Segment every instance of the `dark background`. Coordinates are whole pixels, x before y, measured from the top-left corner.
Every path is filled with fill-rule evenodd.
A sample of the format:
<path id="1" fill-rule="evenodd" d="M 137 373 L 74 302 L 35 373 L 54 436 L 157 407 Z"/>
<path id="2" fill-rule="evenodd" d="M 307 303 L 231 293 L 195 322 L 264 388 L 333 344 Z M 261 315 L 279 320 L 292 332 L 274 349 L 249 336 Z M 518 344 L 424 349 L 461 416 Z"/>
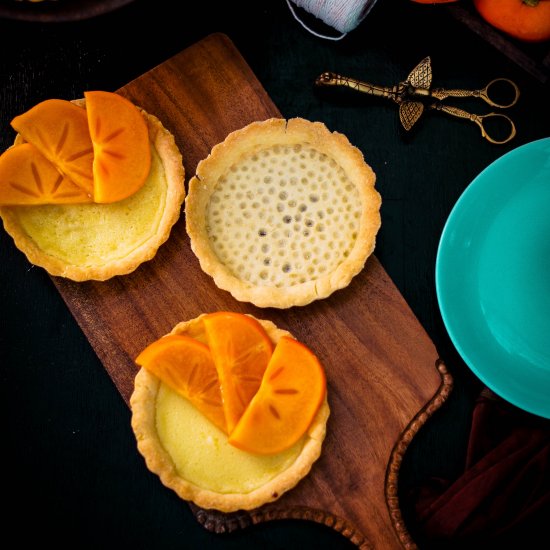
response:
<path id="1" fill-rule="evenodd" d="M 472 408 L 482 385 L 463 363 L 450 341 L 440 316 L 434 286 L 434 267 L 441 230 L 456 200 L 477 174 L 497 158 L 517 146 L 550 135 L 549 88 L 450 15 L 446 7 L 417 5 L 408 1 L 380 0 L 364 22 L 340 42 L 325 41 L 308 34 L 292 17 L 284 0 L 261 2 L 182 3 L 165 0 L 136 0 L 121 9 L 82 21 L 43 23 L 0 19 L 0 151 L 8 147 L 15 137 L 9 120 L 46 98 L 81 98 L 85 89 L 115 90 L 210 33 L 223 31 L 231 38 L 283 115 L 323 121 L 330 129 L 342 132 L 361 150 L 377 175 L 377 187 L 383 197 L 382 222 L 375 253 L 436 345 L 456 382 L 449 400 L 418 434 L 408 451 L 399 477 L 403 513 L 413 537 L 427 549 L 431 544 L 417 528 L 408 494 L 431 477 L 456 478 L 463 468 Z M 37 539 L 57 547 L 210 548 L 346 548 L 352 545 L 343 537 L 320 525 L 286 520 L 262 525 L 229 535 L 210 534 L 195 521 L 187 505 L 149 473 L 136 449 L 127 407 L 44 270 L 31 266 L 2 229 L 0 233 L 0 399 L 3 421 L 4 535 L 17 535 L 18 547 Z M 413 67 L 426 55 L 431 55 L 435 86 L 478 88 L 499 75 L 513 79 L 522 91 L 520 102 L 508 112 L 517 123 L 518 135 L 511 143 L 497 147 L 483 140 L 476 125 L 437 113 L 428 113 L 409 136 L 401 130 L 396 105 L 384 100 L 352 93 L 324 93 L 313 88 L 314 78 L 327 69 L 379 84 L 392 85 L 404 79 Z M 481 113 L 491 109 L 483 103 L 464 99 L 459 106 Z M 544 46 L 528 46 L 525 51 L 539 56 Z"/>

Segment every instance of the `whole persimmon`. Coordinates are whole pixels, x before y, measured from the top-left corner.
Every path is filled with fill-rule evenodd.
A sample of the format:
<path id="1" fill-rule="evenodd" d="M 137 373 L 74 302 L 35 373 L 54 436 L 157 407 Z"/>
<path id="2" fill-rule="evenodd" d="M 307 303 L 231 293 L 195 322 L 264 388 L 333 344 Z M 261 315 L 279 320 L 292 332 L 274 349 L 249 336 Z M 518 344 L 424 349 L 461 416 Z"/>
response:
<path id="1" fill-rule="evenodd" d="M 497 1 L 491 0 L 473 0 L 473 4 L 483 19 L 496 28 L 517 39 L 528 42 L 542 42 L 550 39 L 550 0 L 501 0 Z"/>

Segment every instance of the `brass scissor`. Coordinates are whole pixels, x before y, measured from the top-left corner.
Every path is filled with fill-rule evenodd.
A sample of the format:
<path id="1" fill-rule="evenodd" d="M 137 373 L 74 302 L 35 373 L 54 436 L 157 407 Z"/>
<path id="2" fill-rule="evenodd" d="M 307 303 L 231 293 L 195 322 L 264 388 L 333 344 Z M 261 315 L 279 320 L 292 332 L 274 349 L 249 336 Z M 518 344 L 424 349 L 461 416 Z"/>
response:
<path id="1" fill-rule="evenodd" d="M 392 87 L 380 86 L 346 77 L 330 72 L 324 72 L 316 79 L 315 84 L 319 86 L 345 86 L 357 91 L 380 97 L 390 99 L 399 104 L 399 112 L 400 120 L 405 130 L 410 130 L 424 112 L 425 107 L 444 112 L 453 116 L 470 120 L 477 124 L 481 128 L 482 137 L 495 144 L 502 144 L 511 140 L 516 134 L 516 129 L 512 120 L 504 114 L 492 112 L 484 115 L 473 114 L 459 108 L 443 104 L 442 100 L 449 97 L 473 97 L 480 98 L 491 106 L 503 109 L 508 108 L 516 104 L 520 94 L 518 86 L 512 81 L 506 78 L 497 78 L 488 83 L 484 88 L 477 90 L 470 90 L 435 88 L 431 88 L 432 76 L 431 62 L 430 57 L 426 57 L 411 71 L 406 80 Z M 510 133 L 505 139 L 499 140 L 492 138 L 484 127 L 484 120 L 495 117 L 506 120 L 510 127 Z M 498 83 L 505 83 L 511 86 L 514 96 L 509 103 L 504 104 L 494 101 L 490 96 L 491 88 Z M 422 100 L 426 101 L 432 99 L 437 101 L 425 104 Z"/>

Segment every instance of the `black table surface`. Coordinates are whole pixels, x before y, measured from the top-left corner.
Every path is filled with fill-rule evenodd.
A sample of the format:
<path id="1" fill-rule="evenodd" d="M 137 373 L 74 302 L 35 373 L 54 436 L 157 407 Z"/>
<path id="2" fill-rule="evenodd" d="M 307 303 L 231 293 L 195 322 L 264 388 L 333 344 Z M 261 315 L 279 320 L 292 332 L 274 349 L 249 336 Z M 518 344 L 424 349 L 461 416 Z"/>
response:
<path id="1" fill-rule="evenodd" d="M 165 0 L 138 0 L 90 19 L 59 23 L 0 20 L 0 149 L 5 150 L 15 137 L 9 120 L 46 98 L 73 99 L 92 89 L 115 90 L 214 31 L 228 34 L 284 116 L 324 121 L 330 129 L 342 132 L 361 150 L 377 175 L 377 186 L 383 198 L 382 223 L 375 253 L 436 345 L 456 382 L 450 398 L 415 438 L 406 455 L 400 474 L 401 507 L 409 529 L 422 548 L 432 546 L 415 525 L 411 504 L 404 495 L 431 477 L 456 478 L 463 468 L 473 405 L 482 385 L 462 361 L 448 337 L 440 315 L 435 291 L 434 270 L 438 243 L 446 219 L 461 193 L 482 169 L 513 148 L 550 135 L 549 87 L 450 15 L 446 7 L 422 6 L 408 1 L 380 0 L 366 19 L 340 42 L 325 41 L 308 33 L 292 17 L 284 0 L 251 3 L 239 1 L 193 5 Z M 211 534 L 196 522 L 187 505 L 145 468 L 130 428 L 130 412 L 45 271 L 29 264 L 2 228 L 0 232 L 0 341 L 1 403 L 3 415 L 4 536 L 17 534 L 18 547 L 37 539 L 57 547 L 88 548 L 132 547 L 137 548 L 341 548 L 353 546 L 344 537 L 313 523 L 286 521 L 264 524 L 226 535 Z M 410 136 L 401 131 L 395 104 L 359 94 L 324 94 L 313 88 L 313 79 L 326 69 L 380 84 L 395 85 L 426 55 L 431 55 L 435 86 L 478 88 L 499 75 L 512 79 L 521 87 L 521 100 L 509 111 L 519 130 L 514 141 L 497 147 L 482 139 L 476 125 L 437 113 L 427 114 Z M 480 112 L 487 112 L 486 105 L 469 99 L 459 105 Z"/>

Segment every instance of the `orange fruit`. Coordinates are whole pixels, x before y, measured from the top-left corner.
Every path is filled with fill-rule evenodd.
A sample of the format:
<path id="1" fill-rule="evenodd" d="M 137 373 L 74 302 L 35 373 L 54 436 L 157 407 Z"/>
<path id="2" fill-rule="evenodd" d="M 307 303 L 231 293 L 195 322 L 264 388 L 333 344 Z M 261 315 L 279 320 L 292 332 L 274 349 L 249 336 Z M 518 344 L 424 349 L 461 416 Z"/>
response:
<path id="1" fill-rule="evenodd" d="M 231 432 L 260 386 L 262 378 L 273 351 L 273 345 L 265 330 L 258 321 L 246 315 L 232 312 L 217 312 L 204 316 L 203 321 L 208 340 L 208 344 L 218 373 L 228 433 Z"/>
<path id="2" fill-rule="evenodd" d="M 141 113 L 130 101 L 115 93 L 100 91 L 85 92 L 87 118 L 94 154 L 93 167 L 94 201 L 98 203 L 108 203 L 121 200 L 137 192 L 145 182 L 150 170 L 151 156 L 147 124 Z"/>
<path id="3" fill-rule="evenodd" d="M 147 123 L 137 108 L 129 101 L 118 94 L 100 91 L 85 92 L 86 110 L 66 100 L 52 99 L 44 101 L 12 120 L 11 125 L 28 142 L 33 144 L 59 171 L 81 188 L 98 203 L 109 203 L 119 201 L 133 194 L 142 187 L 149 173 L 151 162 L 151 155 Z"/>
<path id="4" fill-rule="evenodd" d="M 36 147 L 29 143 L 24 143 L 10 147 L 0 157 L 0 204 L 7 205 L 67 204 L 91 202 L 91 198 L 88 194 L 57 170 L 54 165 L 43 156 Z"/>
<path id="5" fill-rule="evenodd" d="M 204 344 L 190 337 L 175 334 L 163 337 L 149 345 L 138 356 L 134 362 L 146 369 L 175 391 L 186 398 L 213 423 L 219 428 L 227 433 L 226 425 L 217 371 L 208 347 Z"/>
<path id="6" fill-rule="evenodd" d="M 93 197 L 93 175 L 92 171 L 93 147 L 88 128 L 88 118 L 85 110 L 66 100 L 52 99 L 42 102 L 12 120 L 11 125 L 26 141 L 32 143 L 61 173 L 69 178 L 89 195 Z"/>
<path id="7" fill-rule="evenodd" d="M 542 42 L 550 40 L 550 0 L 501 0 L 497 3 L 493 0 L 473 0 L 473 5 L 481 17 L 492 26 L 512 37 L 527 42 Z"/>
<path id="8" fill-rule="evenodd" d="M 259 454 L 272 454 L 280 452 L 292 446 L 305 434 L 322 402 L 326 392 L 326 381 L 324 371 L 316 356 L 304 345 L 289 337 L 283 336 L 278 342 L 266 370 L 260 387 L 234 429 L 230 432 L 229 443 L 247 452 Z"/>

